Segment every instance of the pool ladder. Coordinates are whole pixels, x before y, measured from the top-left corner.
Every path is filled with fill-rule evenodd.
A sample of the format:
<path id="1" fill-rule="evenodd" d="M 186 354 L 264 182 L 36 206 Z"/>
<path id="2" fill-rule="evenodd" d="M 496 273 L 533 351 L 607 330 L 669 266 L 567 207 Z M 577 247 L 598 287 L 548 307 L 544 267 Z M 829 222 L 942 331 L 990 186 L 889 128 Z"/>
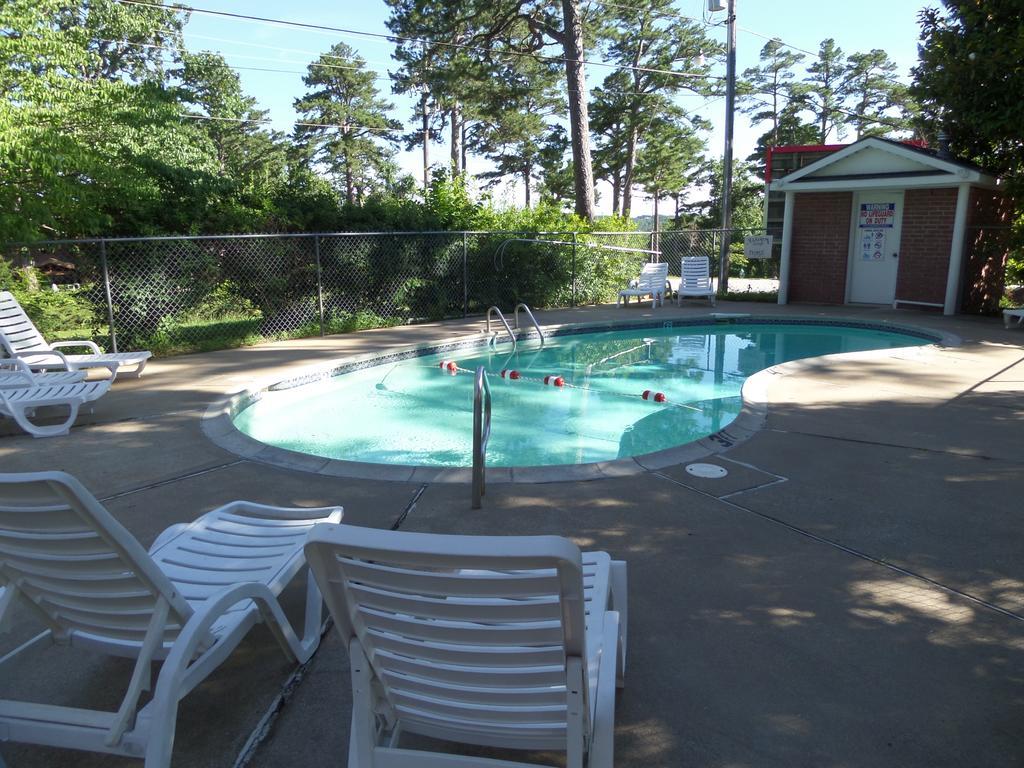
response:
<path id="1" fill-rule="evenodd" d="M 487 312 L 486 319 L 486 334 L 490 337 L 488 343 L 495 346 L 499 333 L 491 334 L 491 323 L 492 315 L 496 315 L 504 327 L 515 350 L 517 341 L 514 331 L 501 311 L 497 306 L 490 306 Z M 545 336 L 541 327 L 529 307 L 525 303 L 521 302 L 514 307 L 514 322 L 516 331 L 520 328 L 519 316 L 520 310 L 524 311 L 537 333 L 543 346 L 545 342 Z"/>
<path id="2" fill-rule="evenodd" d="M 473 416 L 473 457 L 472 480 L 472 509 L 480 509 L 482 505 L 482 498 L 485 493 L 485 476 L 486 452 L 491 430 L 491 414 L 492 398 L 485 366 L 478 366 L 475 374 Z"/>

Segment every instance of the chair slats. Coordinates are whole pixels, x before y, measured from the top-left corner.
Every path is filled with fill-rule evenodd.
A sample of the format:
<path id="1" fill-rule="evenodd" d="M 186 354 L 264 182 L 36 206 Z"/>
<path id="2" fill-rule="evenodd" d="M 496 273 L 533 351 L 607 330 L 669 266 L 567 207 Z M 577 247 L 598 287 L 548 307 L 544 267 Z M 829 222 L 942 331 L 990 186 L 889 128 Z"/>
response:
<path id="1" fill-rule="evenodd" d="M 450 684 L 402 674 L 383 669 L 380 677 L 387 682 L 390 688 L 396 691 L 405 691 L 433 698 L 456 701 L 465 704 L 476 704 L 481 706 L 511 704 L 526 707 L 556 705 L 565 706 L 566 691 L 564 686 L 533 687 L 529 686 L 489 688 L 485 687 Z"/>
<path id="2" fill-rule="evenodd" d="M 533 706 L 501 705 L 483 706 L 433 698 L 413 693 L 390 689 L 391 698 L 397 708 L 409 707 L 429 716 L 452 718 L 467 724 L 494 726 L 518 724 L 523 725 L 546 726 L 565 722 L 566 704 Z"/>
<path id="3" fill-rule="evenodd" d="M 559 620 L 561 614 L 561 607 L 557 596 L 515 600 L 495 598 L 440 598 L 392 592 L 354 584 L 349 588 L 363 606 L 424 618 L 476 621 L 496 620 L 528 622 Z"/>
<path id="4" fill-rule="evenodd" d="M 544 687 L 565 686 L 565 663 L 533 666 L 477 666 L 424 660 L 396 654 L 378 648 L 373 658 L 374 664 L 384 671 L 393 671 L 407 674 L 441 683 L 458 684 L 486 687 L 493 689 L 508 687 L 514 688 L 523 686 Z"/>
<path id="5" fill-rule="evenodd" d="M 488 597 L 527 598 L 539 595 L 558 594 L 558 584 L 553 571 L 511 572 L 470 572 L 410 569 L 340 558 L 344 572 L 350 580 L 369 586 L 402 591 L 417 594 L 431 594 L 455 597 Z"/>
<path id="6" fill-rule="evenodd" d="M 475 663 L 482 667 L 532 667 L 565 663 L 564 648 L 559 645 L 540 647 L 514 646 L 510 647 L 456 645 L 418 641 L 370 629 L 366 632 L 377 648 L 426 660 L 468 665 Z"/>
<path id="7" fill-rule="evenodd" d="M 550 645 L 563 642 L 560 622 L 554 621 L 543 622 L 481 623 L 423 619 L 384 612 L 361 606 L 357 611 L 367 627 L 396 633 L 405 637 L 458 645 L 467 644 L 493 646 L 527 645 L 534 646 Z"/>

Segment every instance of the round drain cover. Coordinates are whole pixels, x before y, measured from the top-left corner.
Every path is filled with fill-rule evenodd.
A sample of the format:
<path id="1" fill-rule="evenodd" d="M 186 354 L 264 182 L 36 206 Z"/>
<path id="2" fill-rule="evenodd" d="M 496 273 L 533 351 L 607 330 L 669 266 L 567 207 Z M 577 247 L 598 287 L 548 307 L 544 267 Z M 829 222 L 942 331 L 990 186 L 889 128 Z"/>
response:
<path id="1" fill-rule="evenodd" d="M 712 479 L 718 479 L 726 476 L 729 472 L 723 467 L 708 463 L 692 463 L 685 467 L 686 472 L 696 477 Z"/>

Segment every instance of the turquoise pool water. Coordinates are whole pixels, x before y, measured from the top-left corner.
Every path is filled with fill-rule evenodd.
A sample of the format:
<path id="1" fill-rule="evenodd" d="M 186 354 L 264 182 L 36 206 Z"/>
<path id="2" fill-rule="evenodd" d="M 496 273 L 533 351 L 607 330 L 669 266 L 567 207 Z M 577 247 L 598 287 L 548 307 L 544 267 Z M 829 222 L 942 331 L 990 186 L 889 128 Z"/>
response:
<path id="1" fill-rule="evenodd" d="M 438 368 L 441 360 L 455 360 L 460 368 L 472 371 L 482 364 L 489 371 L 493 400 L 492 433 L 488 450 L 488 466 L 527 466 L 586 463 L 646 454 L 697 440 L 728 425 L 741 411 L 740 389 L 747 376 L 780 362 L 834 353 L 919 345 L 928 341 L 904 334 L 838 326 L 752 324 L 621 330 L 552 337 L 541 349 L 538 341 L 523 341 L 514 354 L 505 343 L 494 349 L 475 348 L 366 368 L 307 385 L 268 393 L 234 417 L 236 428 L 255 439 L 274 446 L 335 459 L 392 464 L 462 467 L 471 465 L 473 376 L 469 373 L 450 374 Z M 546 386 L 539 380 L 549 374 L 563 377 L 566 387 Z M 665 394 L 664 404 L 640 398 L 644 389 Z M 500 370 L 518 370 L 520 380 L 501 379 Z"/>

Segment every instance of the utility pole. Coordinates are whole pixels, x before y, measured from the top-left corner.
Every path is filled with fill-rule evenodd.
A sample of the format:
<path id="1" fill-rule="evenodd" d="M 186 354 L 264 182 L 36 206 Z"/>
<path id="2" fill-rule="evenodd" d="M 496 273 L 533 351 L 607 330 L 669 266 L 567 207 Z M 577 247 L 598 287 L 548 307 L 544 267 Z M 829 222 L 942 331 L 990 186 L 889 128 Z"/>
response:
<path id="1" fill-rule="evenodd" d="M 736 0 L 728 0 L 727 11 L 727 69 L 725 131 L 725 145 L 723 163 L 724 176 L 722 190 L 722 238 L 719 263 L 719 293 L 724 294 L 728 288 L 729 252 L 732 224 L 733 145 L 736 79 Z"/>

